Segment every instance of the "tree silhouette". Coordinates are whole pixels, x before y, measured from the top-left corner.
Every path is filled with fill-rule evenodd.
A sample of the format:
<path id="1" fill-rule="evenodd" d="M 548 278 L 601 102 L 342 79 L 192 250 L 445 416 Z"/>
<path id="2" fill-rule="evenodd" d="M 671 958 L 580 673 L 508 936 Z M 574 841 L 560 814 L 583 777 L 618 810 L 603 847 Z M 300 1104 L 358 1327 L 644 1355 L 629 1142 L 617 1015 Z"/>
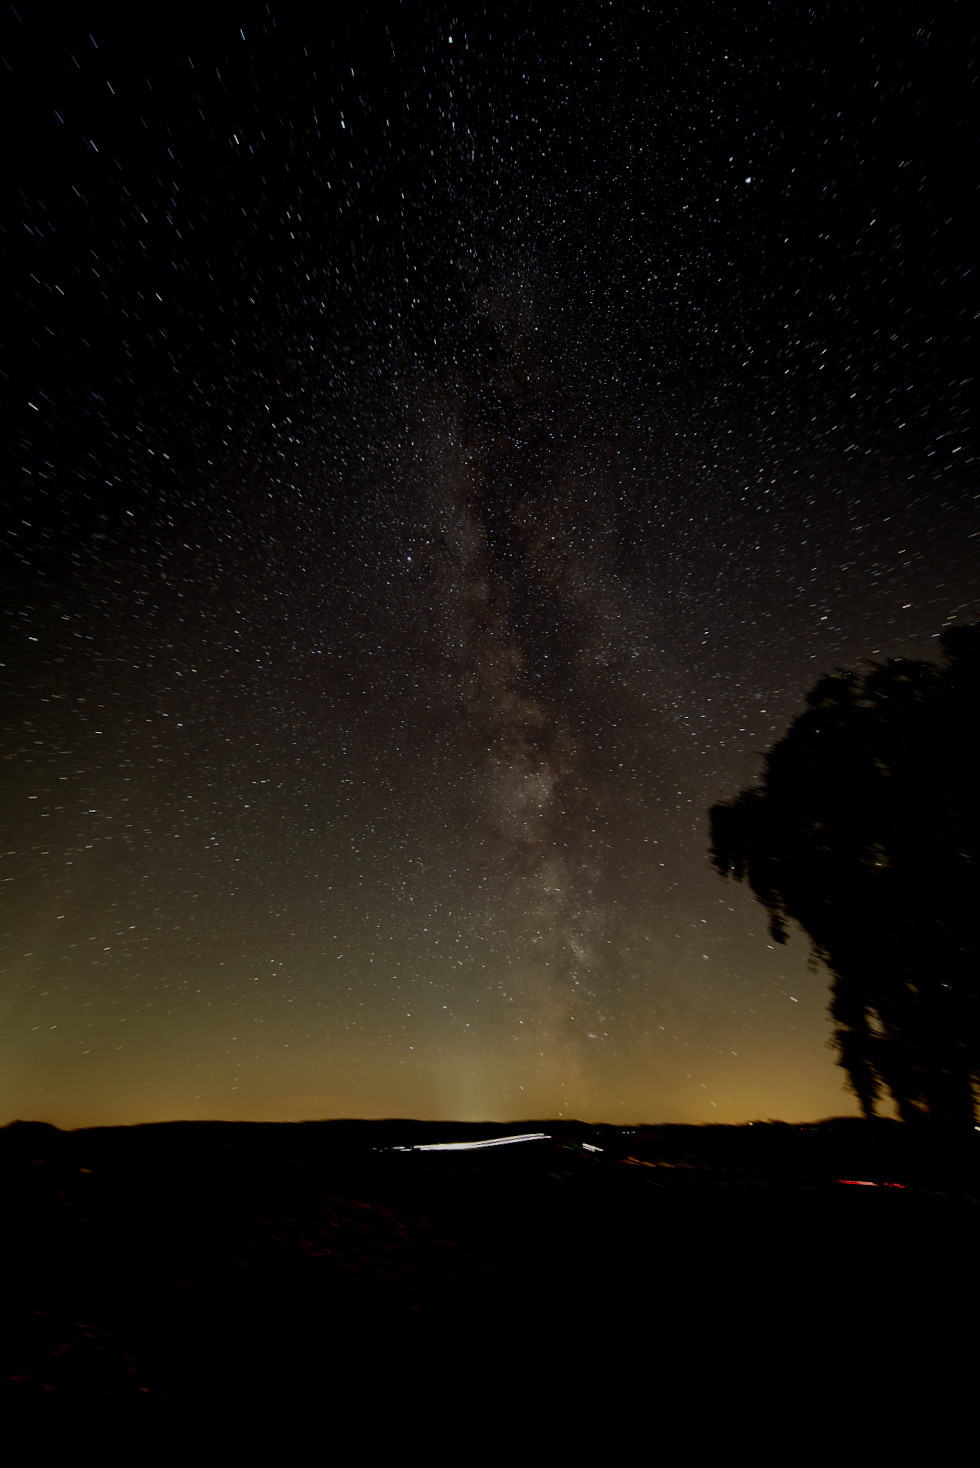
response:
<path id="1" fill-rule="evenodd" d="M 771 935 L 783 943 L 792 918 L 810 937 L 812 962 L 826 965 L 833 978 L 831 1007 L 838 1058 L 866 1115 L 871 1116 L 884 1090 L 891 1093 L 904 1120 L 928 1118 L 948 1124 L 973 1121 L 980 1068 L 980 939 L 980 742 L 980 624 L 949 629 L 942 635 L 943 664 L 895 659 L 860 674 L 842 671 L 822 678 L 807 698 L 807 708 L 766 756 L 760 784 L 711 809 L 712 863 L 722 875 L 747 881 L 769 914 Z"/>

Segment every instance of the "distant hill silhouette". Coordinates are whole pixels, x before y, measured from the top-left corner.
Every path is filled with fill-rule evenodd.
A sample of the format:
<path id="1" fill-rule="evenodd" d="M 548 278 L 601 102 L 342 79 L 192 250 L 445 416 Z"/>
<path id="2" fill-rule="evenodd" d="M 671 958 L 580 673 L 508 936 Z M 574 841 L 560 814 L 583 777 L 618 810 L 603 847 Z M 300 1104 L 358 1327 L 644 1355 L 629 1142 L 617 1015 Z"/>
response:
<path id="1" fill-rule="evenodd" d="M 6 1186 L 3 1257 L 14 1262 L 2 1304 L 6 1406 L 34 1416 L 53 1404 L 169 1412 L 177 1408 L 251 1421 L 333 1404 L 332 1410 L 377 1413 L 379 1399 L 407 1411 L 457 1395 L 464 1401 L 502 1380 L 558 1401 L 574 1376 L 606 1396 L 638 1362 L 672 1394 L 695 1389 L 685 1367 L 710 1340 L 719 1360 L 766 1359 L 772 1342 L 814 1330 L 832 1299 L 857 1299 L 874 1277 L 876 1328 L 917 1333 L 921 1301 L 930 1300 L 931 1326 L 976 1280 L 977 1137 L 929 1146 L 925 1129 L 847 1119 L 806 1127 L 781 1125 L 621 1128 L 532 1121 L 508 1126 L 401 1121 L 280 1124 L 189 1122 L 73 1131 L 20 1121 L 0 1130 L 0 1173 Z M 416 1143 L 546 1131 L 548 1140 L 467 1151 L 404 1151 Z M 799 1361 L 819 1364 L 804 1342 Z"/>

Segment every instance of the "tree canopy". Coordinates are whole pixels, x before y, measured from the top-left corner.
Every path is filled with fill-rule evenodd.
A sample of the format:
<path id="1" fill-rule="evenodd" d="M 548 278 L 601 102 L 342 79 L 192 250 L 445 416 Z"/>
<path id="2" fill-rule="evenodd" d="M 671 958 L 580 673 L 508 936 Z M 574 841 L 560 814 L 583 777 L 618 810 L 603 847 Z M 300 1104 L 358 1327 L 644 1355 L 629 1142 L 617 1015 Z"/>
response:
<path id="1" fill-rule="evenodd" d="M 980 740 L 980 624 L 951 628 L 941 636 L 942 664 L 901 659 L 823 677 L 807 697 L 807 708 L 765 758 L 760 782 L 711 811 L 712 863 L 722 875 L 747 881 L 769 914 L 771 935 L 784 943 L 791 918 L 809 934 L 813 962 L 825 965 L 832 977 L 831 1013 L 838 1059 L 867 1116 L 887 1090 L 906 1121 L 925 1117 L 946 1123 L 973 1121 L 980 1068 Z"/>

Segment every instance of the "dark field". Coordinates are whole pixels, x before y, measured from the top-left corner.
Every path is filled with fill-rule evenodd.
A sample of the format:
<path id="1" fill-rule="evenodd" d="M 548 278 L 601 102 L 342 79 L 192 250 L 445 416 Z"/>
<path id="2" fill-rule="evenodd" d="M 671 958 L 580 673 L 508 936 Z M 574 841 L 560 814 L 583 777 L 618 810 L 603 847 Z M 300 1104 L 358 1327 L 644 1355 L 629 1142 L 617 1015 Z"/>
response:
<path id="1" fill-rule="evenodd" d="M 488 1419 L 525 1397 L 537 1413 L 647 1412 L 711 1397 L 722 1380 L 786 1387 L 834 1379 L 836 1391 L 864 1391 L 927 1357 L 931 1375 L 953 1393 L 966 1360 L 961 1327 L 976 1323 L 977 1132 L 950 1139 L 888 1123 L 621 1130 L 542 1122 L 510 1127 L 363 1122 L 280 1125 L 193 1123 L 73 1132 L 20 1122 L 0 1131 L 4 1203 L 3 1381 L 9 1408 L 133 1408 L 144 1415 L 196 1407 L 244 1423 L 295 1410 L 385 1414 L 463 1398 Z M 472 1151 L 398 1151 L 396 1146 L 542 1130 L 551 1140 Z"/>

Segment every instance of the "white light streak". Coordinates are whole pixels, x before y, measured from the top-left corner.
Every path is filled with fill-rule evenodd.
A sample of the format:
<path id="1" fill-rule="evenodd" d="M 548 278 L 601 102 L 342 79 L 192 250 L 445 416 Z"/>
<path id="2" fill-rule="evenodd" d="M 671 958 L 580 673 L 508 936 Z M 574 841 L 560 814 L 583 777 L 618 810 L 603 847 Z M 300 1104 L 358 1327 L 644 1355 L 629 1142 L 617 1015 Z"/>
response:
<path id="1" fill-rule="evenodd" d="M 424 1151 L 437 1150 L 467 1150 L 525 1142 L 550 1139 L 549 1134 L 541 1133 L 534 1133 L 471 1141 L 434 1143 L 428 1144 L 414 1144 L 412 1150 Z"/>

